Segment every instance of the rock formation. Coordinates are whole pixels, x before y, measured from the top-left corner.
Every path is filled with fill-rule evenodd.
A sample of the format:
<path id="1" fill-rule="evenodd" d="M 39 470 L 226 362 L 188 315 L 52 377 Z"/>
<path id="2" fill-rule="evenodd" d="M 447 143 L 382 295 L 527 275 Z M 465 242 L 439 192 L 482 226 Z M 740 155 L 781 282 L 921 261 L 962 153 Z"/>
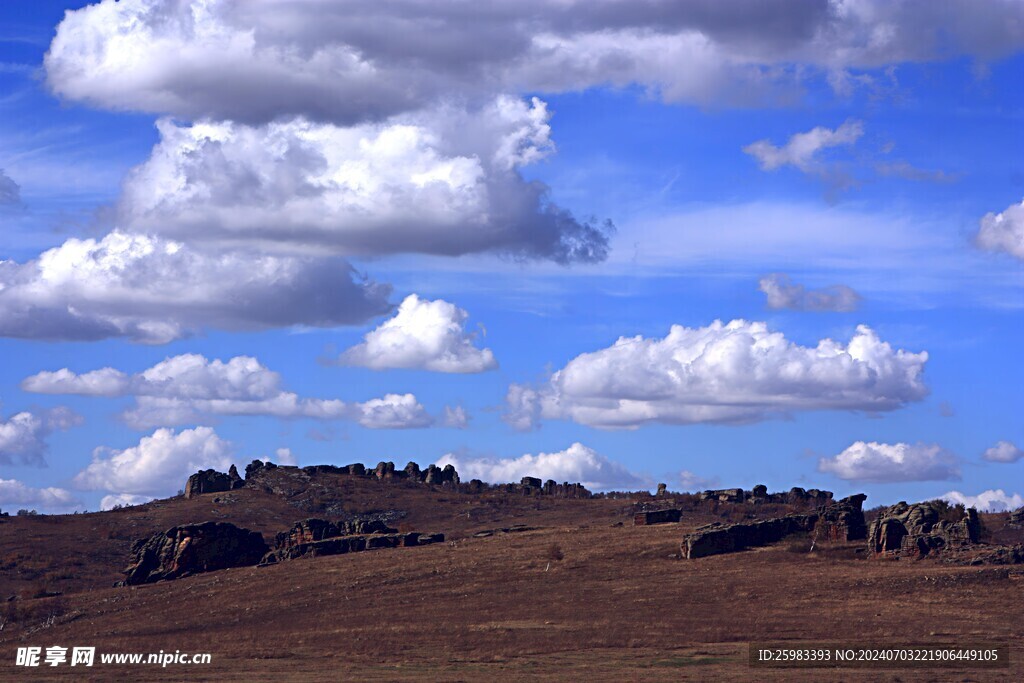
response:
<path id="1" fill-rule="evenodd" d="M 1024 524 L 1024 506 L 1011 512 L 1010 515 L 1009 522 L 1013 524 Z"/>
<path id="2" fill-rule="evenodd" d="M 130 563 L 125 572 L 124 585 L 134 585 L 178 578 L 192 574 L 234 567 L 255 565 L 269 550 L 261 534 L 223 522 L 203 522 L 205 523 L 176 526 L 149 538 L 136 541 L 132 546 Z"/>
<path id="3" fill-rule="evenodd" d="M 334 555 L 383 548 L 408 547 L 444 542 L 444 534 L 435 533 L 429 534 L 418 532 L 398 533 L 378 520 L 359 519 L 336 523 L 321 519 L 312 518 L 296 522 L 290 530 L 276 534 L 275 548 L 264 556 L 260 563 L 266 565 L 307 556 L 317 556 Z"/>
<path id="4" fill-rule="evenodd" d="M 650 525 L 668 523 L 678 523 L 681 518 L 681 510 L 677 509 L 663 509 L 665 510 L 643 511 L 634 515 L 634 525 Z"/>
<path id="5" fill-rule="evenodd" d="M 227 475 L 212 469 L 201 470 L 189 477 L 184 488 L 184 495 L 187 500 L 200 494 L 229 491 L 243 486 L 244 482 L 239 475 L 236 467 L 232 464 Z"/>
<path id="6" fill-rule="evenodd" d="M 735 488 L 715 490 L 705 490 L 699 494 L 700 500 L 716 500 L 722 502 L 760 504 L 783 504 L 813 506 L 820 506 L 829 504 L 833 498 L 832 492 L 815 489 L 805 490 L 799 487 L 794 487 L 789 492 L 768 493 L 766 485 L 757 485 L 750 491 L 746 491 L 740 488 Z"/>
<path id="7" fill-rule="evenodd" d="M 690 559 L 742 550 L 748 547 L 768 545 L 796 533 L 813 533 L 815 540 L 848 541 L 865 539 L 866 531 L 862 508 L 866 496 L 858 494 L 828 505 L 823 506 L 812 512 L 791 514 L 782 517 L 737 524 L 714 523 L 697 529 L 684 537 L 682 544 L 682 556 Z"/>
<path id="8" fill-rule="evenodd" d="M 960 547 L 979 542 L 981 530 L 980 522 L 977 511 L 973 508 L 966 509 L 962 518 L 955 521 L 942 518 L 942 504 L 933 501 L 909 505 L 904 501 L 885 509 L 872 524 L 869 535 L 869 550 L 875 555 L 893 555 L 903 557 L 922 557 L 943 549 Z"/>

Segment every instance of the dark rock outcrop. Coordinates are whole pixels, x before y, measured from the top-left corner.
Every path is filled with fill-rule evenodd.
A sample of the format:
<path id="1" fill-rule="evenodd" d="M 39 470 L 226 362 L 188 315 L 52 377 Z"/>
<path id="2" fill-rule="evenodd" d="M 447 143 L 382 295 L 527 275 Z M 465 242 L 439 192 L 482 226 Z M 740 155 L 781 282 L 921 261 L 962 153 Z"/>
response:
<path id="1" fill-rule="evenodd" d="M 203 522 L 205 523 L 176 526 L 149 538 L 136 541 L 132 546 L 130 563 L 125 572 L 124 585 L 134 585 L 178 578 L 198 573 L 228 568 L 256 565 L 269 549 L 261 534 L 223 522 Z"/>
<path id="2" fill-rule="evenodd" d="M 889 555 L 918 558 L 946 549 L 962 547 L 979 542 L 981 531 L 980 520 L 974 507 L 966 509 L 963 517 L 956 521 L 943 519 L 940 505 L 933 502 L 910 504 L 900 502 L 883 511 L 872 524 L 869 534 L 869 549 L 873 555 Z"/>
<path id="3" fill-rule="evenodd" d="M 1024 506 L 1011 512 L 1009 517 L 1009 521 L 1011 524 L 1024 525 Z"/>
<path id="4" fill-rule="evenodd" d="M 806 507 L 827 505 L 831 503 L 833 498 L 833 492 L 815 489 L 805 490 L 797 486 L 787 492 L 769 493 L 766 486 L 759 484 L 749 491 L 737 488 L 714 490 L 705 490 L 699 494 L 700 500 L 711 500 L 732 503 L 770 504 L 780 504 L 797 505 Z"/>
<path id="5" fill-rule="evenodd" d="M 668 523 L 678 523 L 681 518 L 681 510 L 677 509 L 664 509 L 666 510 L 645 511 L 637 513 L 634 517 L 634 525 L 650 525 Z"/>
<path id="6" fill-rule="evenodd" d="M 445 542 L 444 533 L 428 533 L 410 532 L 411 533 L 355 536 L 342 536 L 280 547 L 266 554 L 261 560 L 260 565 L 267 565 L 308 556 L 312 557 L 343 554 L 376 549 L 419 546 Z"/>
<path id="7" fill-rule="evenodd" d="M 380 534 L 396 534 L 397 530 L 388 526 L 381 520 L 358 518 L 347 521 L 331 522 L 327 520 L 316 518 L 309 518 L 295 523 L 290 530 L 278 533 L 275 539 L 275 548 L 278 550 L 344 536 Z"/>
<path id="8" fill-rule="evenodd" d="M 225 474 L 212 469 L 202 470 L 190 476 L 186 483 L 184 490 L 184 495 L 187 500 L 200 494 L 229 491 L 243 486 L 244 482 L 239 476 L 235 466 L 231 465 L 229 473 Z"/>
<path id="9" fill-rule="evenodd" d="M 812 512 L 791 514 L 782 517 L 737 524 L 716 523 L 699 528 L 684 537 L 682 544 L 682 556 L 690 559 L 737 551 L 750 547 L 769 545 L 795 533 L 813 533 L 815 540 L 847 541 L 862 540 L 865 536 L 866 527 L 861 506 L 866 498 L 862 493 L 841 500 L 834 504 L 823 506 Z"/>

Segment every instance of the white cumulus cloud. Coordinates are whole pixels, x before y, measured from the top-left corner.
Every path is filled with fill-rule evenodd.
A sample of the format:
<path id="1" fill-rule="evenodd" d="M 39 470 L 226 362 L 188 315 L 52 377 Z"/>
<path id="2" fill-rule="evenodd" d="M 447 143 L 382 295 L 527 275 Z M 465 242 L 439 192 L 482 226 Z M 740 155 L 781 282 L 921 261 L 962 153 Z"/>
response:
<path id="1" fill-rule="evenodd" d="M 825 338 L 814 347 L 803 347 L 786 339 L 781 333 L 770 331 L 765 323 L 736 320 L 726 324 L 719 321 L 698 329 L 674 325 L 665 338 L 622 337 L 610 347 L 577 356 L 539 388 L 514 385 L 508 391 L 506 421 L 520 429 L 534 426 L 539 418 L 565 419 L 600 428 L 632 428 L 651 423 L 744 423 L 806 410 L 890 411 L 928 395 L 922 373 L 929 354 L 895 350 L 866 326 L 859 326 L 847 345 Z"/>
<path id="2" fill-rule="evenodd" d="M 602 260 L 607 254 L 607 227 L 575 220 L 569 212 L 551 203 L 544 184 L 524 181 L 517 169 L 553 152 L 546 104 L 535 98 L 530 102 L 501 96 L 477 112 L 445 107 L 397 120 L 344 128 L 300 118 L 257 126 L 205 120 L 188 126 L 164 119 L 157 123 L 161 138 L 149 160 L 129 173 L 117 211 L 123 228 L 136 232 L 152 233 L 189 242 L 316 254 L 372 255 L 398 253 L 454 255 L 490 251 L 561 262 Z"/>
<path id="3" fill-rule="evenodd" d="M 1024 457 L 1024 450 L 1022 450 L 1013 443 L 1008 441 L 999 441 L 993 446 L 987 449 L 983 454 L 982 458 L 990 462 L 1009 463 L 1016 462 Z"/>
<path id="4" fill-rule="evenodd" d="M 456 468 L 462 480 L 477 479 L 492 483 L 519 482 L 522 477 L 529 476 L 559 482 L 580 483 L 592 490 L 630 490 L 650 487 L 646 479 L 632 473 L 628 469 L 580 443 L 574 443 L 565 450 L 551 453 L 525 454 L 517 458 L 500 459 L 476 458 L 449 453 L 436 462 L 439 467 L 451 464 Z"/>
<path id="5" fill-rule="evenodd" d="M 413 294 L 405 299 L 394 316 L 366 335 L 364 341 L 342 353 L 339 360 L 343 364 L 362 366 L 374 369 L 407 368 L 452 373 L 476 373 L 497 368 L 497 362 L 491 350 L 474 347 L 475 335 L 464 330 L 468 312 L 443 300 L 428 301 Z"/>
<path id="6" fill-rule="evenodd" d="M 848 312 L 856 309 L 861 298 L 852 288 L 844 285 L 837 285 L 816 289 L 809 289 L 801 284 L 792 283 L 788 275 L 774 272 L 759 279 L 759 288 L 766 296 L 767 305 L 771 309 L 790 309 L 794 310 Z"/>
<path id="7" fill-rule="evenodd" d="M 102 497 L 100 504 L 100 510 L 105 511 L 110 510 L 117 506 L 126 507 L 143 504 L 154 499 L 153 496 L 122 493 L 118 494 L 110 494 Z"/>
<path id="8" fill-rule="evenodd" d="M 88 490 L 103 490 L 127 494 L 159 496 L 172 494 L 183 486 L 189 476 L 199 470 L 211 468 L 226 472 L 232 463 L 232 445 L 218 436 L 211 427 L 198 427 L 177 432 L 171 429 L 159 429 L 141 439 L 137 445 L 121 450 L 100 447 L 94 450 L 91 463 L 74 477 L 76 487 Z"/>
<path id="9" fill-rule="evenodd" d="M 960 473 L 957 456 L 937 445 L 920 443 L 915 444 L 901 443 L 890 444 L 858 441 L 834 457 L 820 459 L 818 469 L 822 472 L 830 473 L 844 480 L 884 483 L 960 479 Z"/>
<path id="10" fill-rule="evenodd" d="M 474 99 L 496 92 L 577 91 L 600 85 L 635 85 L 666 100 L 708 104 L 790 96 L 809 75 L 824 74 L 838 91 L 845 92 L 853 82 L 871 83 L 876 74 L 847 72 L 912 61 L 944 60 L 964 55 L 990 60 L 1019 50 L 1024 11 L 1017 2 L 987 2 L 981 10 L 973 0 L 891 2 L 887 0 L 762 2 L 756 0 L 668 2 L 522 0 L 518 2 L 472 4 L 413 0 L 328 3 L 315 0 L 120 0 L 106 0 L 66 13 L 43 61 L 48 84 L 57 95 L 104 108 L 168 113 L 183 119 L 212 118 L 264 123 L 294 114 L 349 124 L 409 111 L 444 98 Z"/>
<path id="11" fill-rule="evenodd" d="M 1019 259 L 1024 259 L 1024 200 L 1020 203 L 1012 205 L 1000 213 L 989 212 L 981 219 L 978 232 L 975 237 L 975 244 L 984 250 L 1005 252 Z"/>
<path id="12" fill-rule="evenodd" d="M 1018 494 L 1007 494 L 1001 489 L 983 491 L 976 495 L 969 495 L 956 491 L 951 491 L 940 497 L 954 504 L 962 504 L 969 508 L 973 507 L 982 512 L 1000 512 L 1011 511 L 1024 506 L 1024 498 Z"/>
<path id="13" fill-rule="evenodd" d="M 53 409 L 35 412 L 23 411 L 15 414 L 5 420 L 0 419 L 0 464 L 27 464 L 40 466 L 45 464 L 45 458 L 48 448 L 47 437 L 55 431 L 65 431 L 84 422 L 80 416 L 63 406 Z"/>
<path id="14" fill-rule="evenodd" d="M 787 165 L 793 166 L 805 173 L 818 172 L 821 168 L 817 156 L 821 151 L 832 147 L 853 145 L 863 134 L 863 124 L 858 121 L 847 121 L 835 129 L 816 127 L 809 131 L 795 134 L 780 148 L 767 139 L 757 141 L 744 147 L 743 151 L 757 159 L 762 169 L 766 171 L 772 171 Z"/>
<path id="15" fill-rule="evenodd" d="M 83 504 L 73 493 L 64 489 L 55 487 L 37 488 L 29 486 L 20 481 L 12 479 L 0 479 L 0 507 L 4 508 L 4 512 L 14 513 L 18 509 L 35 509 L 39 511 L 56 513 L 72 511 L 76 509 L 83 509 Z"/>
<path id="16" fill-rule="evenodd" d="M 200 354 L 183 354 L 168 358 L 141 372 L 130 375 L 110 367 L 79 374 L 66 368 L 38 373 L 22 381 L 21 389 L 38 393 L 104 396 L 133 395 L 137 402 L 122 415 L 127 424 L 139 430 L 201 422 L 207 416 L 268 416 L 282 418 L 309 418 L 323 420 L 353 420 L 371 429 L 428 427 L 434 420 L 412 394 L 394 394 L 360 403 L 333 399 L 305 398 L 283 389 L 280 375 L 262 365 L 255 357 L 239 356 L 223 361 L 218 359 L 210 360 Z"/>
<path id="17" fill-rule="evenodd" d="M 324 326 L 357 323 L 389 310 L 390 287 L 358 280 L 352 268 L 345 261 L 226 252 L 217 254 L 195 251 L 183 243 L 113 231 L 102 239 L 71 239 L 27 262 L 0 261 L 0 336 L 63 340 L 92 340 L 118 336 L 145 343 L 165 343 L 207 327 L 231 330 L 257 329 L 295 325 Z"/>
<path id="18" fill-rule="evenodd" d="M 442 422 L 443 426 L 459 429 L 465 429 L 468 425 L 471 418 L 468 412 L 462 405 L 457 406 L 445 406 L 443 411 Z"/>

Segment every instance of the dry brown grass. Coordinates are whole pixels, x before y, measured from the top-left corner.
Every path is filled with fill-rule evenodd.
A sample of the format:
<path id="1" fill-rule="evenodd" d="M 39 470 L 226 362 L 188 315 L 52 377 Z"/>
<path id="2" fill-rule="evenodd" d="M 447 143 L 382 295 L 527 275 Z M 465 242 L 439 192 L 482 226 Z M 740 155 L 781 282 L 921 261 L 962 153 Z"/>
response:
<path id="1" fill-rule="evenodd" d="M 1000 640 L 1019 648 L 1024 632 L 1018 609 L 1024 582 L 1011 580 L 1008 568 L 944 566 L 934 562 L 866 561 L 856 545 L 816 544 L 814 552 L 787 552 L 786 544 L 692 561 L 674 559 L 684 530 L 720 516 L 724 509 L 689 512 L 682 523 L 633 528 L 623 501 L 486 500 L 433 491 L 418 504 L 413 493 L 381 489 L 359 502 L 353 489 L 351 505 L 383 509 L 405 506 L 413 529 L 447 531 L 458 543 L 298 560 L 264 568 L 233 569 L 137 588 L 112 588 L 95 578 L 114 578 L 111 566 L 92 574 L 91 583 L 57 597 L 13 601 L 16 622 L 0 631 L 0 680 L 19 680 L 12 654 L 17 645 L 95 645 L 100 652 L 176 650 L 213 653 L 210 668 L 108 668 L 100 680 L 408 680 L 413 681 L 514 680 L 564 681 L 582 677 L 591 680 L 1021 680 L 1024 670 L 1016 661 L 1009 672 L 850 671 L 844 678 L 816 672 L 751 671 L 746 664 L 746 643 L 752 640 L 924 643 L 940 639 L 959 641 Z M 179 501 L 151 511 L 119 511 L 116 517 L 88 515 L 72 521 L 93 529 L 97 562 L 106 556 L 108 524 L 136 530 L 169 525 L 172 507 L 187 508 L 188 516 L 209 501 Z M 249 518 L 271 528 L 289 512 L 262 498 L 241 496 L 235 519 Z M 472 539 L 473 531 L 521 523 L 542 528 Z M 20 552 L 8 530 L 0 528 L 0 552 Z M 54 538 L 32 525 L 29 538 Z M 49 672 L 33 672 L 30 680 L 43 680 Z M 267 510 L 257 513 L 257 502 L 267 502 Z M 56 614 L 48 628 L 34 631 Z"/>

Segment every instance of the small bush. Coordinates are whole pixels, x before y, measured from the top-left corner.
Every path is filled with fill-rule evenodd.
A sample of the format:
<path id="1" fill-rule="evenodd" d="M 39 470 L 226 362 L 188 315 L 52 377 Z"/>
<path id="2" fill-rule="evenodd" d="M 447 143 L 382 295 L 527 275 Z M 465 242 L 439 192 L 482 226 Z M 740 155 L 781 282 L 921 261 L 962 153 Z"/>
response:
<path id="1" fill-rule="evenodd" d="M 564 559 L 564 554 L 559 544 L 553 542 L 548 548 L 546 554 L 546 559 L 553 561 L 560 561 Z"/>

